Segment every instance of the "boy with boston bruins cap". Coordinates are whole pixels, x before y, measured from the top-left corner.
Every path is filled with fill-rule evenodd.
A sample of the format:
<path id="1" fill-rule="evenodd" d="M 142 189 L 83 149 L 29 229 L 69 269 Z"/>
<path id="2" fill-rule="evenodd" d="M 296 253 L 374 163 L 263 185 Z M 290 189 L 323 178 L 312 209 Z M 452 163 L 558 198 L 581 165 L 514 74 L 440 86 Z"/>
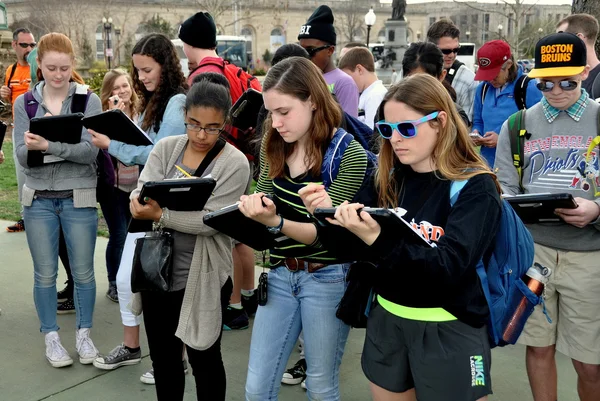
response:
<path id="1" fill-rule="evenodd" d="M 345 112 L 354 117 L 358 117 L 358 111 L 359 95 L 357 86 L 352 78 L 334 65 L 333 58 L 333 54 L 335 50 L 336 38 L 336 33 L 333 25 L 334 17 L 331 9 L 325 5 L 320 5 L 309 18 L 305 25 L 301 26 L 298 38 L 300 46 L 307 50 L 312 62 L 323 72 L 323 76 L 330 90 L 336 97 Z"/>
<path id="2" fill-rule="evenodd" d="M 545 307 L 552 323 L 544 315 L 542 305 L 538 305 L 527 323 L 519 341 L 527 346 L 526 357 L 527 370 L 534 399 L 538 401 L 555 401 L 557 397 L 557 374 L 554 352 L 558 351 L 571 358 L 578 376 L 578 392 L 581 400 L 597 400 L 600 393 L 600 321 L 598 315 L 600 308 L 600 275 L 597 270 L 600 257 L 600 203 L 598 183 L 599 168 L 598 159 L 600 152 L 594 139 L 598 134 L 598 115 L 600 108 L 581 87 L 589 72 L 584 42 L 574 34 L 561 32 L 544 37 L 537 43 L 535 51 L 535 68 L 529 73 L 530 77 L 538 79 L 538 87 L 543 93 L 543 100 L 526 111 L 524 121 L 520 128 L 527 131 L 522 142 L 522 180 L 514 164 L 511 148 L 511 132 L 507 121 L 503 124 L 498 144 L 495 167 L 504 192 L 513 195 L 523 193 L 571 193 L 579 206 L 574 209 L 555 209 L 560 221 L 527 225 L 535 241 L 535 261 L 553 270 L 545 291 Z"/>

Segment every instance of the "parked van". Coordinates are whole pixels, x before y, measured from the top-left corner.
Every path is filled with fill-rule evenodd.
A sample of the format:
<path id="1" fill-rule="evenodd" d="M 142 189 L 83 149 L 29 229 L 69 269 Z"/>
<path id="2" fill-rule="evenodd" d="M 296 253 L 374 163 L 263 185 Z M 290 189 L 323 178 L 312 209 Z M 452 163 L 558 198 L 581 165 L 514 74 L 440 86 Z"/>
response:
<path id="1" fill-rule="evenodd" d="M 475 43 L 460 43 L 460 47 L 457 56 L 457 60 L 465 64 L 465 66 L 475 72 L 477 68 L 476 55 L 476 47 Z"/>

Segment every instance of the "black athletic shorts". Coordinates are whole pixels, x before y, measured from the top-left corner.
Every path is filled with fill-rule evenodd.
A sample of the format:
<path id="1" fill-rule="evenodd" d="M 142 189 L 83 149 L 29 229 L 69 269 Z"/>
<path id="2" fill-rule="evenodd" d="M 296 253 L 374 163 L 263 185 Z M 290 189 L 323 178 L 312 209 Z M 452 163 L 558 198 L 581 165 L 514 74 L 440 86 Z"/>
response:
<path id="1" fill-rule="evenodd" d="M 381 306 L 377 304 L 371 311 L 368 319 L 365 342 L 362 357 L 362 369 L 369 381 L 382 388 L 392 392 L 400 393 L 415 388 L 418 401 L 474 401 L 492 393 L 490 370 L 491 362 L 491 352 L 486 327 L 477 329 L 457 320 L 446 322 L 429 322 L 405 319 L 390 313 Z"/>

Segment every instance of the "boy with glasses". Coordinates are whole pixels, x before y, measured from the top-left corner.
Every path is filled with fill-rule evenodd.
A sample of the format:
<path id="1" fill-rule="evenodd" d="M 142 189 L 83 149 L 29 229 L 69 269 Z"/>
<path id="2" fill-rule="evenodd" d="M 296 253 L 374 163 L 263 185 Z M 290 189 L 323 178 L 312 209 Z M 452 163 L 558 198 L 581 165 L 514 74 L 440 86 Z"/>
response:
<path id="1" fill-rule="evenodd" d="M 335 67 L 333 56 L 335 50 L 336 36 L 335 29 L 333 25 L 334 19 L 331 9 L 325 5 L 320 5 L 313 13 L 301 28 L 298 37 L 299 43 L 308 53 L 312 62 L 323 72 L 323 76 L 330 90 L 336 97 L 345 112 L 354 117 L 358 117 L 359 92 L 354 80 L 340 69 Z"/>
<path id="2" fill-rule="evenodd" d="M 447 72 L 445 79 L 455 89 L 457 96 L 457 102 L 465 111 L 472 122 L 473 118 L 473 104 L 478 83 L 475 80 L 475 74 L 461 62 L 457 60 L 457 55 L 460 48 L 459 40 L 460 30 L 450 20 L 442 19 L 432 24 L 427 33 L 427 40 L 435 44 L 442 52 L 444 56 L 444 67 Z"/>
<path id="3" fill-rule="evenodd" d="M 17 56 L 17 61 L 6 69 L 4 85 L 0 89 L 0 97 L 11 102 L 13 105 L 18 96 L 28 91 L 31 81 L 30 70 L 30 66 L 27 61 L 27 57 L 31 51 L 35 48 L 36 44 L 34 37 L 30 30 L 23 28 L 18 28 L 13 33 L 13 40 L 11 45 Z M 14 157 L 18 185 L 19 201 L 21 200 L 21 194 L 25 179 L 23 169 Z M 17 222 L 5 229 L 9 232 L 20 232 L 25 230 L 24 222 L 22 218 Z"/>
<path id="4" fill-rule="evenodd" d="M 528 76 L 538 79 L 538 87 L 544 96 L 541 102 L 527 110 L 521 130 L 526 129 L 522 155 L 523 161 L 522 179 L 514 165 L 508 121 L 503 124 L 499 138 L 495 166 L 498 178 L 506 194 L 535 193 L 571 193 L 579 206 L 574 209 L 556 209 L 557 222 L 540 223 L 527 225 L 535 241 L 535 261 L 553 270 L 544 292 L 545 308 L 552 322 L 548 321 L 543 312 L 544 305 L 538 305 L 527 322 L 519 341 L 527 346 L 526 365 L 533 396 L 536 401 L 553 401 L 557 399 L 557 373 L 555 354 L 557 350 L 571 358 L 578 376 L 578 391 L 581 401 L 596 400 L 600 391 L 600 321 L 597 314 L 600 309 L 600 276 L 598 272 L 598 261 L 600 257 L 600 201 L 598 183 L 598 147 L 594 139 L 598 134 L 598 115 L 600 107 L 582 88 L 582 83 L 588 76 L 590 68 L 587 64 L 585 43 L 576 35 L 569 33 L 555 33 L 539 40 L 535 50 L 535 67 Z"/>

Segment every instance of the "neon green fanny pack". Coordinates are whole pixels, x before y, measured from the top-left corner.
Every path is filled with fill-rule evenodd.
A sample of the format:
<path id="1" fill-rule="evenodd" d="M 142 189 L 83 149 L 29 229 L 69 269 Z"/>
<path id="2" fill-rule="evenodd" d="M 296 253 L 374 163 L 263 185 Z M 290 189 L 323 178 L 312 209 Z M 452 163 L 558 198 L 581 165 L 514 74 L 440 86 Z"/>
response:
<path id="1" fill-rule="evenodd" d="M 378 295 L 377 299 L 380 305 L 387 311 L 399 317 L 411 320 L 427 321 L 432 322 L 441 322 L 457 320 L 457 318 L 443 308 L 419 308 L 403 306 L 389 301 Z"/>

